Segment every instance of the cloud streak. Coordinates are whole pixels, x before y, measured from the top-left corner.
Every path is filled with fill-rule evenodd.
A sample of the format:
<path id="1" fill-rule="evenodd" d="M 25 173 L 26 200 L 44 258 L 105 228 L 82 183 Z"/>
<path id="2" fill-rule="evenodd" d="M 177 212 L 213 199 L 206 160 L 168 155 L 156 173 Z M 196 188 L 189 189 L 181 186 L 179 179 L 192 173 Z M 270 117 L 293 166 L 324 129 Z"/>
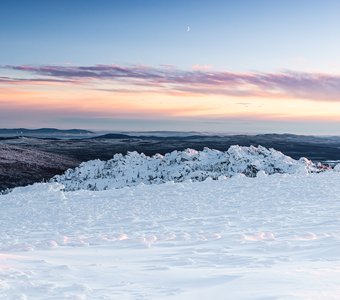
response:
<path id="1" fill-rule="evenodd" d="M 222 95 L 238 97 L 294 98 L 321 101 L 340 101 L 340 76 L 331 74 L 295 72 L 290 71 L 275 73 L 252 72 L 246 73 L 227 72 L 193 68 L 192 70 L 182 70 L 172 66 L 153 67 L 136 65 L 130 66 L 108 65 L 80 66 L 24 66 L 7 65 L 0 68 L 9 70 L 20 71 L 31 75 L 32 79 L 25 79 L 6 77 L 0 77 L 0 84 L 37 83 L 59 83 L 65 82 L 77 84 L 96 83 L 100 84 L 101 82 L 127 84 L 137 91 L 142 91 L 146 89 L 151 92 L 188 94 L 195 95 Z M 112 92 L 117 91 L 113 87 Z M 110 91 L 109 87 L 104 90 Z"/>
<path id="2" fill-rule="evenodd" d="M 17 78 L 5 76 L 0 76 L 0 84 L 2 84 L 19 85 L 24 83 L 29 84 L 38 84 L 36 85 L 43 84 L 56 84 L 71 83 L 75 81 L 65 79 L 61 79 L 43 78 L 33 78 L 29 79 L 25 78 Z"/>

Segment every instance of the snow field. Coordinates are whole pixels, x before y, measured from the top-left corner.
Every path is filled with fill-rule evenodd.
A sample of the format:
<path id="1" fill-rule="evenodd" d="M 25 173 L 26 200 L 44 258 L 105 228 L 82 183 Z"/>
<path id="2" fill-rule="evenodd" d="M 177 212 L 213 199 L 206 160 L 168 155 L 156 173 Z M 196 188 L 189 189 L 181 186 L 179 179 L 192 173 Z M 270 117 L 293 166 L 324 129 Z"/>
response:
<path id="1" fill-rule="evenodd" d="M 226 179 L 197 182 L 167 183 L 160 185 L 143 185 L 103 191 L 85 191 L 63 192 L 61 184 L 41 184 L 15 189 L 12 193 L 0 196 L 0 299 L 338 299 L 340 292 L 340 173 L 331 171 L 317 174 L 276 174 L 267 176 L 261 172 L 255 179 L 239 175 Z"/>

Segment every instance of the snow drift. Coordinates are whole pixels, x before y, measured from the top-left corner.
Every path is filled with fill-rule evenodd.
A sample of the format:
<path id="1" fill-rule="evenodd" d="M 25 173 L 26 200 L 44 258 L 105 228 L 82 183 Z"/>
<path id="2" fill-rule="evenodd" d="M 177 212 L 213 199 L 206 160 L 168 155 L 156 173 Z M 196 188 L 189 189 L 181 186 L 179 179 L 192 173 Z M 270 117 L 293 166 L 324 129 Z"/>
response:
<path id="1" fill-rule="evenodd" d="M 217 179 L 225 177 L 231 177 L 237 174 L 243 174 L 249 177 L 255 177 L 260 170 L 262 174 L 286 173 L 290 174 L 297 173 L 305 173 L 317 171 L 317 167 L 312 162 L 305 158 L 299 160 L 295 160 L 278 151 L 260 146 L 256 147 L 250 147 L 232 146 L 225 152 L 206 148 L 202 151 L 198 151 L 191 149 L 187 149 L 184 151 L 174 151 L 164 155 L 157 154 L 151 157 L 135 152 L 130 152 L 126 155 L 116 154 L 109 161 L 93 160 L 82 163 L 78 168 L 68 170 L 62 175 L 57 175 L 50 180 L 65 185 L 65 190 L 70 191 L 82 189 L 95 190 L 102 190 L 132 186 L 140 184 L 157 184 L 164 183 L 169 181 L 180 182 L 188 180 L 195 181 L 203 181 L 208 178 Z"/>

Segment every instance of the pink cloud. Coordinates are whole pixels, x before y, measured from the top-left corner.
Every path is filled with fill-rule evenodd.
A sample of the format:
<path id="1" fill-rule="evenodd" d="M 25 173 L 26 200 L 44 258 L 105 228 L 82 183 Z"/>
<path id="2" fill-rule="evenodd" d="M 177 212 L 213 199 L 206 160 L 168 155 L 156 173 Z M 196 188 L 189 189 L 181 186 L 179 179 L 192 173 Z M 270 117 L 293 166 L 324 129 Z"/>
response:
<path id="1" fill-rule="evenodd" d="M 25 72 L 43 78 L 22 79 L 7 77 L 0 77 L 0 84 L 4 83 L 37 82 L 70 82 L 79 84 L 93 82 L 99 83 L 103 81 L 108 82 L 126 83 L 138 89 L 150 87 L 154 88 L 153 92 L 170 93 L 184 93 L 200 95 L 214 94 L 241 97 L 268 97 L 277 98 L 287 97 L 323 101 L 340 101 L 340 76 L 329 74 L 294 72 L 265 73 L 261 72 L 244 73 L 217 71 L 204 67 L 195 67 L 191 70 L 182 70 L 172 66 L 151 67 L 134 65 L 130 66 L 108 65 L 78 66 L 10 66 L 1 66 L 2 69 L 8 69 Z"/>

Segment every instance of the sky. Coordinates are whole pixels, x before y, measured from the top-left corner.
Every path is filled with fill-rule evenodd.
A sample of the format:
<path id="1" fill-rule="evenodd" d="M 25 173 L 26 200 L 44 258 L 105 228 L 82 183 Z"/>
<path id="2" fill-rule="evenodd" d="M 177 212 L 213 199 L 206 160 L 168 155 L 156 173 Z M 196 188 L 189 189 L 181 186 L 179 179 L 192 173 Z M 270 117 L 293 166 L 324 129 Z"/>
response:
<path id="1" fill-rule="evenodd" d="M 295 0 L 269 1 L 263 0 L 211 1 L 91 0 L 28 1 L 2 0 L 0 6 L 0 128 L 24 127 L 31 128 L 49 127 L 120 131 L 140 131 L 163 130 L 217 132 L 224 133 L 287 133 L 325 135 L 340 135 L 340 17 L 340 0 Z"/>

